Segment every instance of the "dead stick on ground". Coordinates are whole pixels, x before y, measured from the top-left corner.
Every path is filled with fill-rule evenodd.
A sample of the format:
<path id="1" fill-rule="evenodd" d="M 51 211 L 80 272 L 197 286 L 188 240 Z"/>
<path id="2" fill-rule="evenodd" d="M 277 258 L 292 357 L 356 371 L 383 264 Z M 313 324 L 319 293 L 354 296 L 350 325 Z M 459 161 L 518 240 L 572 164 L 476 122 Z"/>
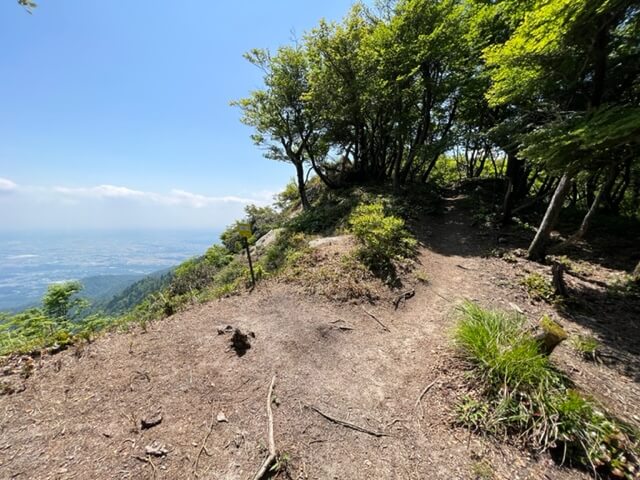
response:
<path id="1" fill-rule="evenodd" d="M 269 454 L 263 463 L 260 469 L 254 477 L 254 480 L 259 480 L 263 478 L 268 471 L 269 468 L 276 459 L 277 454 L 275 445 L 273 425 L 272 400 L 273 391 L 276 380 L 276 375 L 274 375 L 271 381 L 268 392 L 267 399 L 268 430 L 268 446 Z"/>
<path id="2" fill-rule="evenodd" d="M 423 411 L 421 402 L 423 398 L 426 394 L 436 383 L 438 379 L 437 379 L 433 381 L 423 389 L 417 400 L 414 408 L 416 408 L 420 407 L 420 417 L 423 417 L 424 413 Z M 420 424 L 419 419 L 418 422 Z"/>
<path id="3" fill-rule="evenodd" d="M 363 307 L 362 306 L 363 311 L 378 323 L 385 331 L 390 332 L 389 328 L 383 323 L 374 315 Z"/>
<path id="4" fill-rule="evenodd" d="M 206 444 L 212 432 L 214 425 L 214 417 L 212 411 L 211 416 L 211 420 L 209 428 L 200 448 L 193 466 L 193 473 L 194 477 L 198 477 L 197 471 L 200 458 L 203 452 L 206 451 Z"/>
<path id="5" fill-rule="evenodd" d="M 437 381 L 437 378 L 424 388 L 416 401 L 415 407 L 417 408 L 423 398 L 430 389 L 434 386 Z"/>
<path id="6" fill-rule="evenodd" d="M 309 409 L 310 408 L 319 414 L 326 419 L 332 422 L 351 429 L 377 437 L 390 436 L 384 433 L 373 431 L 346 421 L 342 420 L 332 417 L 325 413 L 321 411 L 315 406 L 309 405 Z"/>

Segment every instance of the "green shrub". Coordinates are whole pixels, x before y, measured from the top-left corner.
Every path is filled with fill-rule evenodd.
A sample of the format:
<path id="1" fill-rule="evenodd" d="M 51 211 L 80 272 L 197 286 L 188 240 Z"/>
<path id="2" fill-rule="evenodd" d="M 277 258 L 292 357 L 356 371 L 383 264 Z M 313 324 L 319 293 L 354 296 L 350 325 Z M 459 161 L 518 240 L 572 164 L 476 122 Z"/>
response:
<path id="1" fill-rule="evenodd" d="M 294 208 L 300 204 L 300 198 L 297 183 L 295 179 L 293 179 L 285 186 L 284 190 L 276 195 L 275 202 L 276 206 L 282 211 L 286 211 L 290 210 Z"/>
<path id="2" fill-rule="evenodd" d="M 541 346 L 524 327 L 524 317 L 517 315 L 483 309 L 468 301 L 460 307 L 460 317 L 455 332 L 455 341 L 462 353 L 472 364 L 479 375 L 483 400 L 473 400 L 466 396 L 458 408 L 458 421 L 470 428 L 500 435 L 516 434 L 538 450 L 552 449 L 557 452 L 559 461 L 596 469 L 601 473 L 623 478 L 632 479 L 640 466 L 638 456 L 638 443 L 626 426 L 609 417 L 599 406 L 570 388 L 570 382 L 552 366 L 547 356 L 542 353 Z"/>
<path id="3" fill-rule="evenodd" d="M 311 234 L 331 234 L 343 226 L 345 221 L 357 203 L 357 198 L 345 192 L 323 192 L 311 208 L 301 212 L 290 220 L 288 224 L 289 229 L 295 232 Z"/>
<path id="4" fill-rule="evenodd" d="M 619 296 L 640 296 L 640 277 L 632 274 L 625 274 L 617 278 L 608 286 L 608 291 L 614 295 Z"/>
<path id="5" fill-rule="evenodd" d="M 460 163 L 455 157 L 449 156 L 441 156 L 436 163 L 430 175 L 430 181 L 441 187 L 450 187 L 461 180 L 463 174 Z"/>
<path id="6" fill-rule="evenodd" d="M 57 319 L 60 321 L 70 321 L 78 316 L 82 309 L 86 308 L 87 304 L 86 300 L 80 298 L 76 295 L 84 288 L 80 282 L 74 281 L 50 284 L 42 300 L 44 314 L 52 319 Z"/>
<path id="7" fill-rule="evenodd" d="M 307 245 L 307 241 L 305 235 L 301 233 L 295 233 L 285 230 L 279 233 L 276 239 L 262 254 L 257 264 L 262 266 L 266 272 L 273 273 L 277 272 L 289 262 L 292 256 L 306 249 Z"/>
<path id="8" fill-rule="evenodd" d="M 206 264 L 219 269 L 229 264 L 233 260 L 233 256 L 228 249 L 221 245 L 214 245 L 207 250 L 202 258 Z"/>
<path id="9" fill-rule="evenodd" d="M 218 272 L 233 261 L 233 254 L 223 246 L 219 245 L 214 245 L 208 249 L 203 256 L 188 260 L 179 265 L 175 270 L 169 286 L 166 293 L 170 296 L 177 296 L 189 294 L 195 295 L 213 282 Z"/>
<path id="10" fill-rule="evenodd" d="M 90 341 L 96 334 L 110 324 L 110 319 L 99 315 L 93 315 L 79 320 L 72 317 L 50 317 L 51 313 L 62 314 L 64 309 L 46 309 L 33 308 L 11 316 L 6 314 L 0 318 L 0 356 L 15 353 L 29 353 L 52 347 L 56 349 L 64 348 L 79 339 Z M 70 305 L 71 302 L 56 302 L 57 305 Z M 57 294 L 61 291 L 57 291 L 55 296 L 59 301 L 61 297 Z M 54 290 L 50 289 L 47 294 Z"/>
<path id="11" fill-rule="evenodd" d="M 405 258 L 411 256 L 414 252 L 417 242 L 406 229 L 404 220 L 395 216 L 385 214 L 385 208 L 382 202 L 360 205 L 355 208 L 349 219 L 350 230 L 361 244 L 359 255 L 370 266 L 387 265 L 391 260 Z"/>
<path id="12" fill-rule="evenodd" d="M 194 294 L 210 284 L 219 268 L 211 265 L 206 262 L 201 258 L 186 260 L 176 268 L 175 272 L 167 291 L 168 295 L 173 296 L 184 295 L 188 293 Z"/>

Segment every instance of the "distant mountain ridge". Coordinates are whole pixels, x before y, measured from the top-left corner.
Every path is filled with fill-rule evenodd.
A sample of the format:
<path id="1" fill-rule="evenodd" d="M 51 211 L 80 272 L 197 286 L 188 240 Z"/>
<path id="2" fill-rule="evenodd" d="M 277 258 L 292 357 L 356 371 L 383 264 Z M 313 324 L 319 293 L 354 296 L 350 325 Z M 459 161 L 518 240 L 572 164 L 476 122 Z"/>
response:
<path id="1" fill-rule="evenodd" d="M 145 274 L 119 274 L 115 275 L 99 275 L 87 277 L 78 280 L 83 286 L 81 296 L 91 301 L 92 303 L 109 299 L 120 293 L 126 288 L 132 284 L 144 278 Z"/>
<path id="2" fill-rule="evenodd" d="M 150 274 L 130 283 L 107 298 L 102 299 L 92 303 L 91 311 L 95 313 L 99 311 L 111 316 L 114 316 L 126 313 L 145 299 L 149 295 L 157 292 L 168 286 L 171 281 L 175 267 L 171 267 Z"/>
<path id="3" fill-rule="evenodd" d="M 86 299 L 91 303 L 86 315 L 100 312 L 112 316 L 119 315 L 125 313 L 142 301 L 150 294 L 162 290 L 170 283 L 175 267 L 169 267 L 147 275 L 141 274 L 127 274 L 99 275 L 82 278 L 77 280 L 84 286 L 79 296 Z M 40 306 L 40 302 L 33 301 L 5 310 L 9 312 L 19 312 L 31 308 Z"/>

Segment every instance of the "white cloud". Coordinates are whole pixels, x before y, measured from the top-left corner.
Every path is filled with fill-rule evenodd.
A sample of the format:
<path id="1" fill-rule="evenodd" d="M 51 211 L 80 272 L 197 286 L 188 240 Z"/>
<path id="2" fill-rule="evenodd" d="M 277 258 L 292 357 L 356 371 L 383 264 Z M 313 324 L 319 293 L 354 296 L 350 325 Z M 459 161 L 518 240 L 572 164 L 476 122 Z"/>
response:
<path id="1" fill-rule="evenodd" d="M 168 228 L 221 229 L 235 220 L 243 216 L 246 205 L 253 203 L 261 206 L 271 204 L 272 193 L 257 191 L 241 192 L 237 195 L 213 196 L 197 193 L 176 188 L 162 192 L 150 191 L 109 184 L 76 187 L 15 185 L 12 181 L 2 181 L 0 192 L 0 231 L 4 228 L 44 228 L 67 229 L 96 228 Z M 20 194 L 11 194 L 12 190 Z"/>
<path id="2" fill-rule="evenodd" d="M 0 177 L 0 193 L 4 193 L 11 192 L 17 190 L 17 184 L 10 180 L 5 178 Z"/>
<path id="3" fill-rule="evenodd" d="M 267 203 L 260 197 L 252 199 L 233 196 L 208 196 L 194 193 L 178 189 L 173 189 L 167 194 L 143 191 L 131 189 L 127 187 L 110 185 L 98 185 L 100 186 L 71 188 L 58 186 L 53 188 L 53 192 L 69 197 L 77 197 L 111 199 L 129 199 L 169 206 L 180 206 L 194 208 L 202 208 L 216 205 L 232 203 L 243 204 L 257 203 L 262 204 Z"/>

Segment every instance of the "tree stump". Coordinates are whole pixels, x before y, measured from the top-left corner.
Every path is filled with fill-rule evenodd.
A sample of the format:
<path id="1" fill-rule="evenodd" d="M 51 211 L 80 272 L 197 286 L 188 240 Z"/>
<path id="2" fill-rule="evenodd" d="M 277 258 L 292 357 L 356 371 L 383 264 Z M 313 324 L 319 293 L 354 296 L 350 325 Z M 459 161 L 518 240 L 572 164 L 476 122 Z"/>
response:
<path id="1" fill-rule="evenodd" d="M 554 293 L 562 297 L 567 297 L 567 290 L 566 285 L 564 279 L 565 266 L 555 260 L 552 265 L 552 270 L 553 284 L 555 292 Z"/>
<path id="2" fill-rule="evenodd" d="M 568 335 L 561 325 L 553 320 L 549 316 L 545 315 L 540 319 L 540 325 L 542 332 L 535 337 L 540 343 L 542 351 L 547 355 L 550 355 L 558 345 L 568 338 Z"/>

